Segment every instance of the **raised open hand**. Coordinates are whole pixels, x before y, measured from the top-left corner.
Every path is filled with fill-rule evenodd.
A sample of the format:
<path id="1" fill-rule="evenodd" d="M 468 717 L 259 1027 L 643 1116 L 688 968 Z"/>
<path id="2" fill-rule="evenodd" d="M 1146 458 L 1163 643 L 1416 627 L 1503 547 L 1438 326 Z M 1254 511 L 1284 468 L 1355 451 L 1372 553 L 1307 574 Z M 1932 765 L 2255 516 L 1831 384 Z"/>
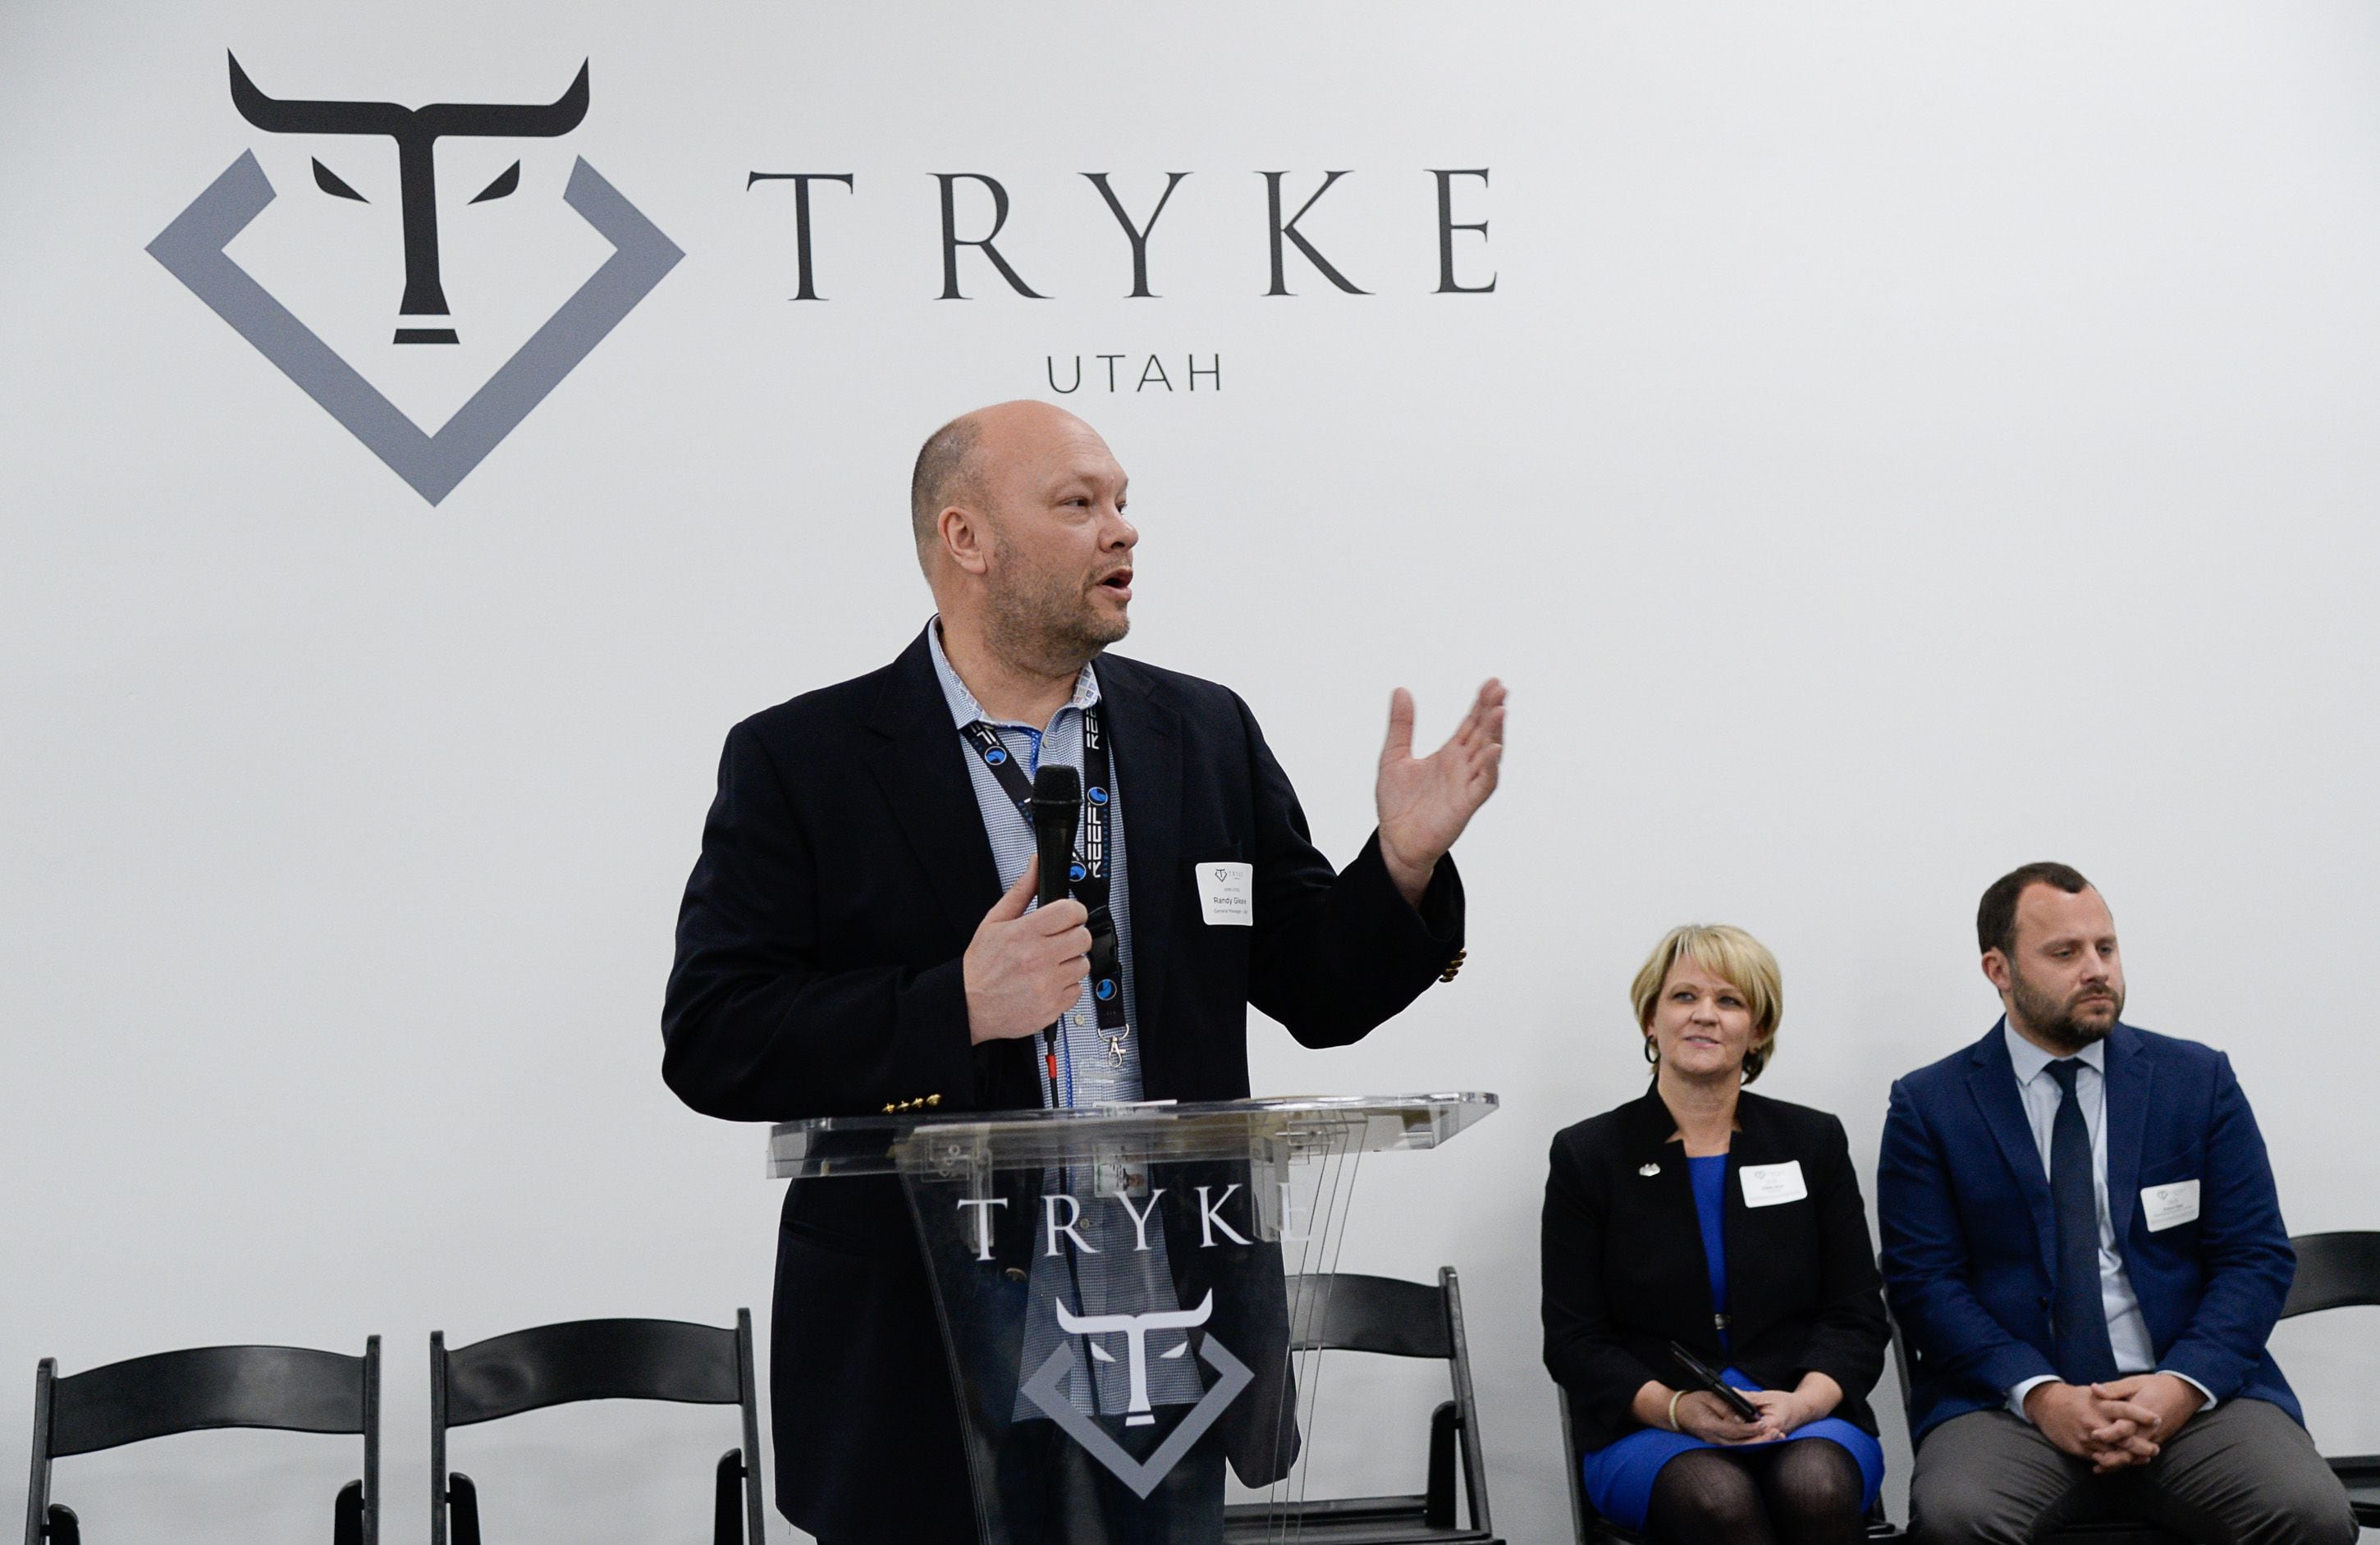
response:
<path id="1" fill-rule="evenodd" d="M 1502 750 L 1507 691 L 1500 682 L 1492 678 L 1483 684 L 1468 715 L 1445 744 L 1427 758 L 1413 755 L 1414 698 L 1403 687 L 1394 690 L 1376 786 L 1381 854 L 1394 882 L 1408 902 L 1418 905 L 1439 859 L 1446 853 L 1496 787 Z"/>

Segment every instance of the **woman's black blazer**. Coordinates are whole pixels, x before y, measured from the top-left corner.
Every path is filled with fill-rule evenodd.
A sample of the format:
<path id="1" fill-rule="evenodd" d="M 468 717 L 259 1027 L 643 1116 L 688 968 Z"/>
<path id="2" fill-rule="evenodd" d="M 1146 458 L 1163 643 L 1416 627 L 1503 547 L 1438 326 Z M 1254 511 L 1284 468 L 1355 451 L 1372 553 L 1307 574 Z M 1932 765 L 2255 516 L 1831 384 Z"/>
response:
<path id="1" fill-rule="evenodd" d="M 1578 1441 L 1589 1450 L 1608 1444 L 1640 1426 L 1630 1411 L 1635 1392 L 1649 1379 L 1678 1388 L 1685 1379 L 1666 1344 L 1675 1339 L 1715 1368 L 1731 1363 L 1766 1388 L 1791 1390 L 1812 1369 L 1831 1376 L 1845 1394 L 1834 1414 L 1873 1433 L 1877 1426 L 1864 1398 L 1880 1374 L 1888 1329 L 1864 1208 L 1840 1120 L 1831 1115 L 1748 1092 L 1742 1094 L 1729 1159 L 1723 1218 L 1731 1351 L 1722 1352 L 1688 1167 L 1673 1118 L 1655 1089 L 1640 1099 L 1562 1130 L 1553 1141 L 1542 1228 L 1542 1306 L 1546 1365 L 1571 1396 Z M 1803 1200 L 1747 1208 L 1739 1170 L 1798 1161 L 1808 1195 Z"/>

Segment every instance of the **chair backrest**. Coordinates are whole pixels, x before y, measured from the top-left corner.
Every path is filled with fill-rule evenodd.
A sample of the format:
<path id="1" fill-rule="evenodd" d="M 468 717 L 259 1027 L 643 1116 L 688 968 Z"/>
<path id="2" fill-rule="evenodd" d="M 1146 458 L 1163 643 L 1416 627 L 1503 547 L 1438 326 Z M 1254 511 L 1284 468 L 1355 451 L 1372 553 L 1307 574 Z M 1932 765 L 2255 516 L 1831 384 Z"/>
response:
<path id="1" fill-rule="evenodd" d="M 1451 1359 L 1453 1352 L 1443 1286 L 1357 1273 L 1293 1275 L 1287 1284 L 1294 1316 L 1291 1335 L 1292 1350 L 1350 1350 L 1404 1357 Z"/>
<path id="2" fill-rule="evenodd" d="M 2281 1314 L 2283 1318 L 2342 1307 L 2380 1305 L 2380 1231 L 2345 1231 L 2296 1237 L 2290 1240 L 2297 1255 L 2296 1272 Z"/>
<path id="3" fill-rule="evenodd" d="M 432 1333 L 435 1420 L 446 1427 L 474 1424 L 568 1402 L 618 1398 L 734 1405 L 742 1400 L 744 1364 L 737 1329 L 649 1319 L 610 1319 L 555 1323 L 511 1333 L 452 1350 L 444 1348 L 443 1333 Z"/>
<path id="4" fill-rule="evenodd" d="M 1908 1348 L 1901 1330 L 1888 1303 L 1886 1313 L 1888 1334 L 1888 1346 L 1904 1418 L 1904 1425 L 1913 1425 L 1913 1408 L 1912 1405 L 1912 1385 Z"/>
<path id="5" fill-rule="evenodd" d="M 1556 1387 L 1564 1456 L 1564 1467 L 1575 1545 L 1593 1545 L 1590 1526 L 1591 1511 L 1585 1495 L 1583 1469 L 1584 1452 L 1577 1436 L 1579 1425 L 1575 1418 L 1572 1393 L 1558 1382 Z"/>
<path id="6" fill-rule="evenodd" d="M 729 1460 L 740 1461 L 746 1545 L 764 1542 L 756 1372 L 750 1311 L 739 1308 L 733 1328 L 650 1319 L 605 1319 L 561 1322 L 508 1333 L 449 1351 L 442 1330 L 431 1335 L 432 1545 L 446 1545 L 449 1495 L 446 1442 L 449 1428 L 491 1421 L 552 1406 L 598 1399 L 632 1399 L 740 1406 L 742 1450 L 722 1459 L 722 1488 L 730 1486 Z M 730 1510 L 720 1522 L 722 1529 L 734 1520 Z"/>
<path id="7" fill-rule="evenodd" d="M 38 1363 L 31 1478 L 28 1499 L 28 1545 L 54 1532 L 49 1502 L 52 1461 L 186 1431 L 237 1427 L 362 1436 L 365 1441 L 364 1476 L 359 1486 L 362 1545 L 375 1545 L 378 1517 L 380 1337 L 371 1335 L 361 1357 L 285 1346 L 236 1346 L 185 1349 L 143 1356 L 59 1378 L 53 1358 Z"/>
<path id="8" fill-rule="evenodd" d="M 1291 1274 L 1286 1283 L 1292 1315 L 1292 1351 L 1341 1350 L 1447 1360 L 1472 1530 L 1482 1535 L 1492 1531 L 1482 1444 L 1457 1272 L 1444 1265 L 1434 1285 L 1353 1273 Z M 1441 1505 L 1446 1527 L 1452 1523 L 1451 1491 Z"/>

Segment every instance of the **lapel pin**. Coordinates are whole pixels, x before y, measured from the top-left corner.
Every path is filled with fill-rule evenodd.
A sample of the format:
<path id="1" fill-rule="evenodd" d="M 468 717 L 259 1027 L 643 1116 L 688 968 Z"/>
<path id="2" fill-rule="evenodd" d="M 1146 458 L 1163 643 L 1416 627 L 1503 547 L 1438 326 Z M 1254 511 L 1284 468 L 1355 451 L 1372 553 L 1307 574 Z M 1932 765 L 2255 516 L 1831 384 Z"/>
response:
<path id="1" fill-rule="evenodd" d="M 1660 1165 L 1656 1163 L 1647 1163 L 1640 1167 L 1638 1172 L 1641 1177 L 1650 1177 L 1658 1176 L 1660 1172 Z"/>

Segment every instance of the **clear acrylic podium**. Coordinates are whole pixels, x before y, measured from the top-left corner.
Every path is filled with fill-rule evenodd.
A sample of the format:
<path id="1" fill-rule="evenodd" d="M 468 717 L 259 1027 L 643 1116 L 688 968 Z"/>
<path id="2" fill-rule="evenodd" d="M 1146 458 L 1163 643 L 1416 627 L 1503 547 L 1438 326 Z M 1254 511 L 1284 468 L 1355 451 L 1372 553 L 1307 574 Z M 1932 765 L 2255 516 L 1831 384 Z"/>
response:
<path id="1" fill-rule="evenodd" d="M 1316 1379 L 1293 1348 L 1292 1325 L 1320 1325 L 1328 1305 L 1309 1300 L 1328 1292 L 1362 1153 L 1437 1147 L 1497 1108 L 1492 1094 L 1453 1093 L 1397 1097 L 1295 1098 L 1011 1112 L 836 1117 L 777 1125 L 771 1134 L 771 1175 L 798 1179 L 899 1175 L 929 1266 L 962 1425 L 982 1545 L 1096 1545 L 1218 1541 L 1225 1538 L 1226 1468 L 1253 1498 L 1231 1508 L 1232 1539 L 1288 1538 L 1304 1490 L 1300 1434 L 1314 1430 Z"/>

